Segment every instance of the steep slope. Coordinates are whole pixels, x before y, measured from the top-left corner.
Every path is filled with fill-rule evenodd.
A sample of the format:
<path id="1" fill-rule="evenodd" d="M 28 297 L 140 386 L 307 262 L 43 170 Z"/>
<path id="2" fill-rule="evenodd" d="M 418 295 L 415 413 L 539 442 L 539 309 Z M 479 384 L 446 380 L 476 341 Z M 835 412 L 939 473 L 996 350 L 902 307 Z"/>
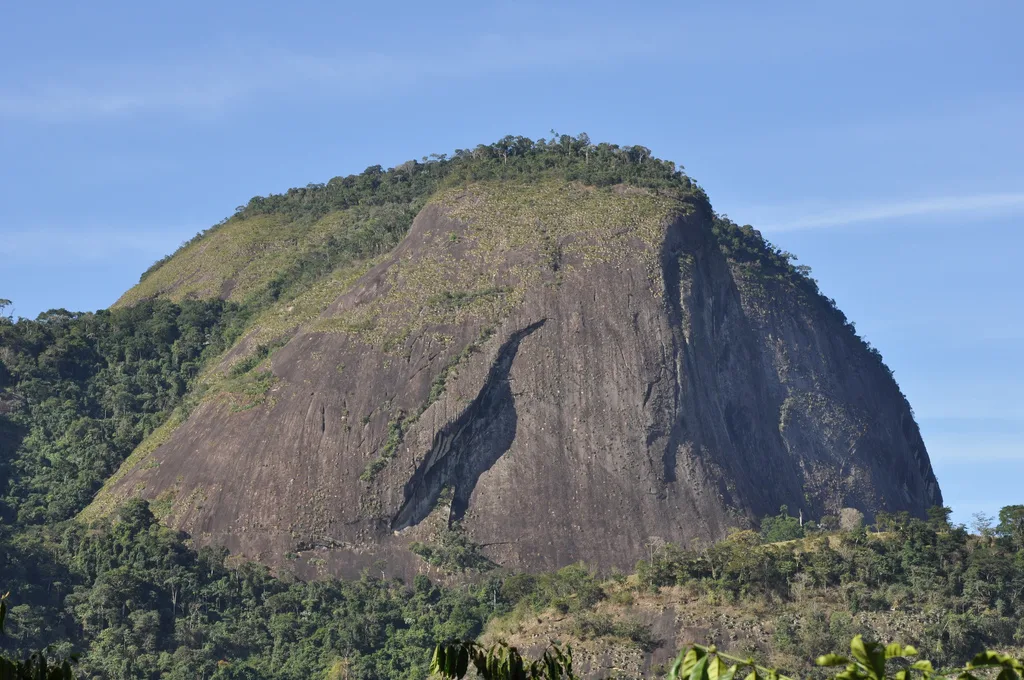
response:
<path id="1" fill-rule="evenodd" d="M 351 259 L 374 255 L 388 250 L 396 243 L 418 209 L 418 204 L 393 203 L 381 206 L 294 213 L 249 214 L 244 210 L 186 243 L 173 256 L 160 261 L 144 274 L 140 282 L 121 297 L 113 307 L 135 304 L 142 300 L 158 298 L 173 300 L 219 298 L 260 307 L 277 299 L 284 290 L 301 287 L 302 280 L 318 278 Z"/>
<path id="2" fill-rule="evenodd" d="M 699 190 L 681 196 L 623 185 L 598 188 L 560 179 L 526 182 L 481 182 L 442 191 L 419 213 L 402 245 L 353 282 L 334 279 L 341 294 L 278 349 L 249 337 L 227 356 L 210 381 L 245 383 L 237 390 L 212 390 L 187 419 L 144 444 L 86 513 L 91 517 L 136 492 L 156 502 L 168 522 L 210 542 L 278 566 L 291 556 L 308 571 L 351 573 L 384 559 L 388 571 L 408 573 L 423 566 L 406 548 L 412 540 L 429 541 L 438 528 L 457 521 L 496 563 L 520 569 L 552 568 L 582 559 L 601 567 L 630 567 L 651 542 L 720 538 L 727 528 L 776 511 L 782 503 L 813 518 L 846 507 L 919 513 L 942 500 L 909 406 L 887 370 L 816 288 L 751 231 L 715 218 Z"/>

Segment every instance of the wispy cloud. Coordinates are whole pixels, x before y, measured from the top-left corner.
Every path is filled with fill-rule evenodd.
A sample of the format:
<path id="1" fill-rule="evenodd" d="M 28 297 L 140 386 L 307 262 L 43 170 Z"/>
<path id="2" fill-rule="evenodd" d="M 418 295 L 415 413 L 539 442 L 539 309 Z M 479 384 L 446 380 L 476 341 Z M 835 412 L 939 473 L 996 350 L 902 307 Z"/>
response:
<path id="1" fill-rule="evenodd" d="M 157 113 L 203 117 L 223 112 L 228 106 L 245 98 L 287 83 L 296 83 L 287 55 L 274 59 L 264 53 L 248 55 L 226 50 L 200 58 L 129 66 L 92 64 L 70 75 L 49 78 L 44 74 L 36 79 L 41 84 L 29 83 L 17 89 L 9 86 L 0 91 L 0 116 L 15 119 L 42 120 L 50 122 L 77 122 L 83 120 L 113 118 L 145 113 Z"/>
<path id="2" fill-rule="evenodd" d="M 547 68 L 570 68 L 619 62 L 630 58 L 655 55 L 665 43 L 647 39 L 598 40 L 593 35 L 525 38 L 489 35 L 464 42 L 459 49 L 429 54 L 372 52 L 313 54 L 284 50 L 252 50 L 221 49 L 188 61 L 152 63 L 146 66 L 95 65 L 70 77 L 32 79 L 19 89 L 8 86 L 0 90 L 0 117 L 54 121 L 73 121 L 108 118 L 143 113 L 163 113 L 209 116 L 259 94 L 291 92 L 302 88 L 306 93 L 345 97 L 386 94 L 418 86 L 514 72 L 529 72 Z"/>
<path id="3" fill-rule="evenodd" d="M 215 86 L 211 84 L 187 85 L 182 83 L 166 82 L 161 85 L 144 84 L 122 87 L 100 84 L 83 86 L 59 84 L 24 92 L 0 92 L 0 117 L 61 121 L 111 117 L 150 111 L 175 113 L 188 112 L 202 115 L 220 111 L 230 102 L 251 91 L 236 84 Z"/>
<path id="4" fill-rule="evenodd" d="M 261 41 L 238 36 L 184 57 L 155 56 L 146 50 L 124 57 L 138 63 L 89 61 L 88 57 L 59 63 L 60 71 L 52 70 L 54 62 L 19 54 L 26 66 L 0 87 L 0 118 L 72 122 L 143 114 L 216 115 L 260 93 L 287 93 L 318 88 L 334 97 L 371 96 L 495 74 L 553 72 L 579 74 L 582 69 L 647 60 L 661 65 L 686 62 L 692 69 L 713 65 L 749 68 L 750 53 L 763 63 L 783 63 L 794 58 L 806 59 L 808 54 L 858 54 L 866 45 L 847 17 L 840 26 L 828 11 L 778 9 L 741 15 L 696 7 L 628 10 L 590 16 L 550 3 L 510 3 L 481 10 L 481 25 L 501 27 L 490 32 L 459 34 L 456 40 L 445 39 L 456 23 L 449 20 L 399 28 L 391 36 L 350 36 L 348 50 L 319 50 L 304 42 L 288 49 L 254 48 Z M 872 48 L 908 39 L 896 25 L 885 31 L 872 22 Z M 380 49 L 381 39 L 401 38 L 403 32 L 423 37 L 392 50 Z M 359 49 L 359 42 L 375 47 Z"/>
<path id="5" fill-rule="evenodd" d="M 0 257 L 21 262 L 58 262 L 109 261 L 128 255 L 160 256 L 174 250 L 180 242 L 191 237 L 197 230 L 193 228 L 181 228 L 147 229 L 96 227 L 64 228 L 43 227 L 34 229 L 8 230 L 0 242 Z"/>
<path id="6" fill-rule="evenodd" d="M 1015 213 L 1024 210 L 1024 192 L 1010 192 L 938 197 L 902 201 L 854 204 L 816 211 L 798 213 L 784 217 L 777 216 L 782 210 L 772 210 L 775 216 L 758 222 L 758 227 L 764 231 L 776 232 L 839 227 L 847 225 L 888 220 L 894 221 L 909 218 L 950 215 L 967 212 L 1000 213 Z"/>

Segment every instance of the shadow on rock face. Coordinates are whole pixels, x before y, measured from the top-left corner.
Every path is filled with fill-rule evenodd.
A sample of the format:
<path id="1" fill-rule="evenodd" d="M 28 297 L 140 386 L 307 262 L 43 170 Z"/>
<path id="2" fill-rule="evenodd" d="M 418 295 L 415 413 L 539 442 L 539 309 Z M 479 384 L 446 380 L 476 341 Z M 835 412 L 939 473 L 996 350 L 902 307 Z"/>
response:
<path id="1" fill-rule="evenodd" d="M 458 418 L 435 435 L 431 449 L 405 487 L 403 505 L 392 522 L 392 530 L 401 530 L 417 524 L 424 520 L 434 508 L 445 486 L 454 488 L 450 521 L 460 521 L 467 511 L 470 498 L 481 475 L 492 467 L 511 446 L 515 438 L 518 419 L 509 379 L 511 368 L 523 339 L 538 330 L 547 320 L 542 319 L 514 333 L 501 347 L 480 393 Z"/>

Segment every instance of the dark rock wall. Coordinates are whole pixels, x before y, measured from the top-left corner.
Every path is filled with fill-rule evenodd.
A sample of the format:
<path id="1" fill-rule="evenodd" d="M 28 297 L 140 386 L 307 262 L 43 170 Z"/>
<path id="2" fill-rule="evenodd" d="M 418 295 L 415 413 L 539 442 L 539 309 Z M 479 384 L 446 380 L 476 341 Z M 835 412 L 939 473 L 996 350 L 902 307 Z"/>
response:
<path id="1" fill-rule="evenodd" d="M 710 235 L 709 216 L 698 210 L 665 223 L 659 249 L 660 276 L 652 277 L 639 242 L 633 254 L 585 263 L 571 255 L 552 264 L 548 252 L 512 248 L 504 255 L 513 266 L 493 272 L 494 285 L 513 285 L 522 266 L 544 269 L 524 288 L 521 301 L 497 322 L 471 318 L 421 329 L 404 338 L 401 353 L 374 346 L 353 333 L 306 328 L 272 357 L 276 382 L 263 405 L 239 412 L 216 400 L 205 403 L 151 457 L 123 478 L 114 493 L 175 498 L 168 522 L 190 531 L 200 543 L 222 543 L 241 554 L 303 573 L 353 573 L 372 565 L 406 575 L 425 567 L 405 549 L 411 540 L 426 540 L 438 524 L 458 519 L 491 559 L 515 569 L 545 570 L 581 560 L 602 567 L 630 568 L 652 542 L 719 539 L 731 527 L 777 511 L 782 503 L 812 519 L 850 505 L 866 512 L 907 510 L 919 515 L 942 500 L 916 425 L 897 385 L 823 300 L 790 281 L 768 278 L 724 257 Z M 327 318 L 381 297 L 390 285 L 389 269 L 462 235 L 468 226 L 434 204 L 421 213 L 404 243 L 331 306 Z M 382 469 L 368 480 L 365 471 L 384 452 L 398 422 L 402 433 Z"/>

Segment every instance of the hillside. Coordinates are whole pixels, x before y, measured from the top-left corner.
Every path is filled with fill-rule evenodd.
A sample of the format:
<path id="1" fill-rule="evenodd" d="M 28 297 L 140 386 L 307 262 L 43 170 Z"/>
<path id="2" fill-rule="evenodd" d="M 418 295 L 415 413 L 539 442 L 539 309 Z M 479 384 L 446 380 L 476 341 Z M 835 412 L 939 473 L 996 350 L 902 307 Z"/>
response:
<path id="1" fill-rule="evenodd" d="M 83 652 L 82 670 L 94 677 L 424 677 L 432 644 L 451 638 L 507 639 L 531 649 L 553 637 L 576 644 L 581 667 L 650 674 L 682 643 L 711 640 L 802 673 L 811 654 L 842 647 L 851 630 L 916 643 L 937 661 L 960 661 L 984 646 L 1016 649 L 1012 612 L 1020 606 L 1019 512 L 1009 512 L 997 531 L 977 540 L 925 510 L 942 501 L 910 408 L 883 362 L 809 276 L 755 230 L 716 215 L 703 191 L 674 164 L 651 157 L 650 151 L 561 136 L 549 142 L 509 137 L 497 143 L 258 198 L 152 267 L 112 309 L 86 314 L 55 310 L 35 320 L 0 318 L 0 567 L 13 607 L 0 648 L 20 653 L 52 644 L 55 653 Z M 877 533 L 835 532 L 835 515 L 853 516 L 852 506 L 874 519 Z M 824 533 L 776 511 L 783 504 L 830 529 Z"/>
<path id="2" fill-rule="evenodd" d="M 118 304 L 122 309 L 143 300 L 227 299 L 249 330 L 196 380 L 190 398 L 134 452 L 82 516 L 94 521 L 134 494 L 149 499 L 162 519 L 205 544 L 225 545 L 235 553 L 306 574 L 354 574 L 382 559 L 392 573 L 411 575 L 425 568 L 409 545 L 430 545 L 448 530 L 460 530 L 488 561 L 516 569 L 552 569 L 581 560 L 597 566 L 627 568 L 654 542 L 720 539 L 730 526 L 751 524 L 784 504 L 813 518 L 844 508 L 922 514 L 942 500 L 909 406 L 876 352 L 862 341 L 810 278 L 752 229 L 715 216 L 703 192 L 673 165 L 653 158 L 644 147 L 615 147 L 564 136 L 549 144 L 511 138 L 445 159 L 409 164 L 256 200 L 154 268 Z"/>
<path id="3" fill-rule="evenodd" d="M 405 583 L 368 571 L 353 580 L 296 581 L 285 569 L 277 579 L 259 564 L 226 562 L 223 550 L 193 548 L 187 536 L 160 526 L 143 501 L 131 500 L 117 511 L 114 524 L 98 523 L 89 529 L 76 521 L 14 536 L 0 525 L 0 569 L 14 605 L 0 648 L 16 655 L 53 643 L 54 653 L 83 652 L 78 668 L 86 677 L 127 678 L 424 678 L 435 642 L 481 636 L 484 643 L 503 638 L 530 655 L 554 640 L 573 647 L 577 670 L 585 677 L 663 677 L 664 662 L 690 642 L 711 643 L 745 658 L 747 654 L 794 677 L 813 677 L 813 659 L 822 652 L 844 650 L 852 634 L 913 644 L 939 668 L 959 665 L 984 648 L 1021 655 L 1019 612 L 1024 580 L 1024 506 L 1003 508 L 998 525 L 975 537 L 946 521 L 947 510 L 930 513 L 929 521 L 880 515 L 874 528 L 850 524 L 846 530 L 804 528 L 805 537 L 774 544 L 750 531 L 738 531 L 721 543 L 685 550 L 673 545 L 652 546 L 633 573 L 602 576 L 579 564 L 541 575 L 494 570 L 475 580 L 439 568 Z"/>
<path id="4" fill-rule="evenodd" d="M 1006 533 L 1002 539 L 969 536 L 963 528 L 949 525 L 943 513 L 935 511 L 927 522 L 884 516 L 873 532 L 857 526 L 845 531 L 809 532 L 805 538 L 772 545 L 751 531 L 738 531 L 718 544 L 688 551 L 672 545 L 655 548 L 632 575 L 616 574 L 612 579 L 587 581 L 587 574 L 572 566 L 554 575 L 509 577 L 502 591 L 518 602 L 510 611 L 490 620 L 481 639 L 485 644 L 500 640 L 535 653 L 555 639 L 574 648 L 577 665 L 588 677 L 661 677 L 677 650 L 693 644 L 714 644 L 743 658 L 751 657 L 804 678 L 815 672 L 814 659 L 825 650 L 841 650 L 855 633 L 871 640 L 895 640 L 917 647 L 940 668 L 955 666 L 985 645 L 1019 656 L 1022 650 L 1019 625 L 1004 588 L 1018 579 L 1019 544 Z M 1006 509 L 1019 516 L 1020 508 Z"/>

